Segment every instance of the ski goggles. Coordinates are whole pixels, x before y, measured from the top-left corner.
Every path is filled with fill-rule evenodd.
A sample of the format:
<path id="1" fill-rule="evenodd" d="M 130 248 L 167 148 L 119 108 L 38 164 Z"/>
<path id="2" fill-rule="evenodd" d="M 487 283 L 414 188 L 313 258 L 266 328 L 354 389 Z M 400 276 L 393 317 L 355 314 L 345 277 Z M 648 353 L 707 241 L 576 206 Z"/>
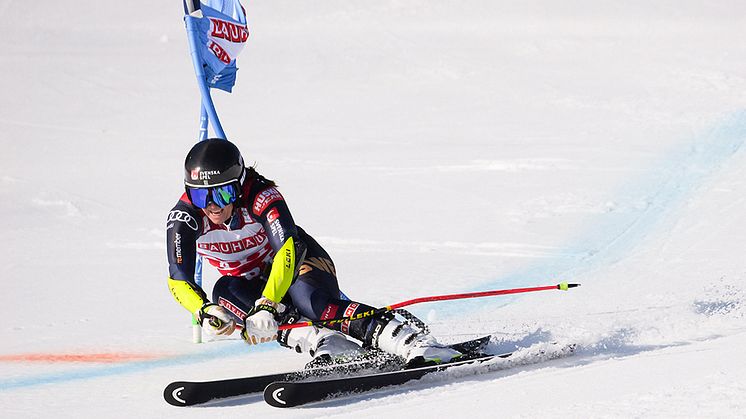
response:
<path id="1" fill-rule="evenodd" d="M 207 188 L 200 188 L 186 187 L 187 194 L 191 202 L 198 208 L 206 208 L 211 201 L 221 208 L 222 208 L 236 201 L 239 195 L 238 187 L 234 184 L 221 185 L 223 186 Z"/>

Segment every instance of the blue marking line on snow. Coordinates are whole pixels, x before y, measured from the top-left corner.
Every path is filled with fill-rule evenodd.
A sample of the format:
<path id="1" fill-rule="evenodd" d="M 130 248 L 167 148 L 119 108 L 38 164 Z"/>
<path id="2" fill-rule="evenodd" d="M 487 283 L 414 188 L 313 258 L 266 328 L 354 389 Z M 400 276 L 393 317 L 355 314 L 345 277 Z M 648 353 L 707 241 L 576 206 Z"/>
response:
<path id="1" fill-rule="evenodd" d="M 559 249 L 556 257 L 544 258 L 525 268 L 476 287 L 474 291 L 493 289 L 549 285 L 563 281 L 572 282 L 579 274 L 608 265 L 623 259 L 647 238 L 675 223 L 676 211 L 739 150 L 743 149 L 746 142 L 746 110 L 733 113 L 692 140 L 679 144 L 639 177 L 631 179 L 617 190 L 614 201 L 620 205 L 606 213 L 595 215 L 586 223 L 588 228 Z M 464 312 L 482 309 L 488 304 L 492 307 L 510 304 L 522 295 L 513 295 L 499 298 L 466 300 L 458 304 L 442 305 L 438 309 L 438 314 L 448 317 Z M 418 314 L 427 312 L 425 307 L 413 312 Z"/>
<path id="2" fill-rule="evenodd" d="M 0 380 L 0 392 L 51 384 L 61 384 L 76 381 L 129 374 L 147 371 L 157 368 L 172 367 L 182 365 L 191 365 L 202 362 L 206 362 L 228 357 L 245 356 L 251 353 L 262 352 L 279 349 L 279 346 L 270 344 L 264 345 L 258 345 L 250 347 L 244 342 L 233 342 L 229 345 L 215 348 L 211 348 L 200 353 L 180 355 L 171 357 L 153 360 L 123 363 L 111 365 L 90 366 L 82 367 L 72 370 Z"/>
<path id="3" fill-rule="evenodd" d="M 715 173 L 735 154 L 741 149 L 746 141 L 746 110 L 731 115 L 693 140 L 678 146 L 640 177 L 627 183 L 617 191 L 616 196 L 622 207 L 596 217 L 586 231 L 575 238 L 562 251 L 562 256 L 544 262 L 528 271 L 534 278 L 556 278 L 566 280 L 580 273 L 616 262 L 627 256 L 648 237 L 665 229 L 675 223 L 677 210 Z M 516 275 L 511 275 L 514 281 L 520 281 Z"/>

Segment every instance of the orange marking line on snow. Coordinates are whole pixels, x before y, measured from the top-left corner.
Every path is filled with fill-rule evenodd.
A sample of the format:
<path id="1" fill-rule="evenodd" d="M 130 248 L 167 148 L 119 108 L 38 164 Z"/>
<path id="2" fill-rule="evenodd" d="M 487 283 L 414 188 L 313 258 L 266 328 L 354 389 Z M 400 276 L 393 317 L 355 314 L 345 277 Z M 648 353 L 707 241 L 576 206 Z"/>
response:
<path id="1" fill-rule="evenodd" d="M 59 363 L 72 362 L 105 363 L 112 363 L 153 360 L 165 357 L 163 355 L 136 353 L 100 353 L 78 354 L 40 353 L 33 353 L 29 354 L 20 354 L 0 355 L 0 362 L 50 362 Z"/>

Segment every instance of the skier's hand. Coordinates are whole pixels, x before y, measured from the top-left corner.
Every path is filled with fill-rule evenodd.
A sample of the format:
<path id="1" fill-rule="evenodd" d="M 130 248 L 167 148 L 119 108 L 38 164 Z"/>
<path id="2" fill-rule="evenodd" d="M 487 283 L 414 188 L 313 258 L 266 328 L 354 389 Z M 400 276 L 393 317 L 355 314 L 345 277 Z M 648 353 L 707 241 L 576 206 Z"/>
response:
<path id="1" fill-rule="evenodd" d="M 276 318 L 281 305 L 265 298 L 260 298 L 255 302 L 255 306 L 246 318 L 244 328 L 242 332 L 242 338 L 250 344 L 256 344 L 270 342 L 277 338 L 278 330 L 278 324 Z"/>
<path id="2" fill-rule="evenodd" d="M 202 327 L 208 334 L 215 335 L 231 335 L 235 329 L 235 321 L 230 313 L 226 311 L 223 307 L 213 303 L 206 303 L 200 310 L 198 314 L 198 319 Z"/>

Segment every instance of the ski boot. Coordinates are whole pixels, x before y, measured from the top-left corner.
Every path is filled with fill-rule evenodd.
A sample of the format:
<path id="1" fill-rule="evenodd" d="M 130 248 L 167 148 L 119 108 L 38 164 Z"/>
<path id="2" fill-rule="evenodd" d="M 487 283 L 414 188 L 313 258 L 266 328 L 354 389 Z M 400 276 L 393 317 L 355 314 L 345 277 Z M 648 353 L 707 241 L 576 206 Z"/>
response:
<path id="1" fill-rule="evenodd" d="M 385 316 L 374 321 L 371 325 L 369 342 L 372 347 L 378 348 L 386 352 L 397 355 L 405 359 L 407 368 L 447 363 L 457 359 L 464 354 L 448 346 L 438 343 L 436 339 L 423 330 L 417 330 L 407 323 L 399 321 L 392 316 Z"/>
<path id="2" fill-rule="evenodd" d="M 294 349 L 297 353 L 308 353 L 314 358 L 306 367 L 315 367 L 343 363 L 355 358 L 365 353 L 364 349 L 356 343 L 347 339 L 345 335 L 340 332 L 321 327 L 310 326 L 281 331 L 278 337 L 278 342 L 283 346 Z M 294 323 L 301 321 L 309 321 L 296 313 L 292 313 L 283 319 L 283 324 Z"/>

